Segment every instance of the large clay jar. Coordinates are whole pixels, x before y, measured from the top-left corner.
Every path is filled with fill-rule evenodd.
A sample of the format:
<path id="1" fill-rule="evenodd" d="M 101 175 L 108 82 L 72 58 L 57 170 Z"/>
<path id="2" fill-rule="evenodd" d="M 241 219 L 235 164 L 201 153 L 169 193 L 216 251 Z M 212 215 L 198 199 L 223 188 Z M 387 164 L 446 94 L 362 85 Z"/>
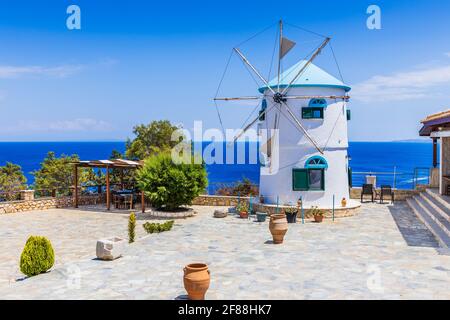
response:
<path id="1" fill-rule="evenodd" d="M 273 242 L 276 244 L 280 244 L 283 243 L 284 236 L 287 232 L 288 226 L 287 220 L 285 214 L 271 214 L 270 219 L 269 228 L 273 238 Z"/>
<path id="2" fill-rule="evenodd" d="M 185 266 L 184 271 L 184 275 L 183 279 L 185 288 L 188 294 L 188 298 L 191 300 L 204 300 L 206 291 L 208 290 L 210 282 L 210 273 L 206 264 L 202 263 L 193 263 Z"/>

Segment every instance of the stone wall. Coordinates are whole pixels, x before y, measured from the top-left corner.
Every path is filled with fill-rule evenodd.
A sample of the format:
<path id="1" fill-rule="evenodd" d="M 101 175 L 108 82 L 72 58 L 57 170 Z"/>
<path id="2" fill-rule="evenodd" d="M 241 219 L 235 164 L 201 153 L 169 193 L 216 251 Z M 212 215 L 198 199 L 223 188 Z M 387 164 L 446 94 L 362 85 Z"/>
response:
<path id="1" fill-rule="evenodd" d="M 0 202 L 0 213 L 10 213 L 27 211 L 71 207 L 73 206 L 73 197 L 56 197 L 54 198 L 42 198 L 31 200 L 26 200 L 7 202 Z M 242 201 L 249 202 L 249 197 L 225 196 L 202 195 L 194 199 L 192 205 L 217 206 L 236 206 L 239 200 Z M 106 202 L 103 195 L 99 196 L 95 195 L 91 196 L 79 196 L 79 206 L 88 205 L 94 205 Z M 418 194 L 419 190 L 395 190 L 395 201 L 403 201 L 410 197 Z M 350 191 L 350 198 L 360 200 L 361 188 L 352 188 Z M 353 215 L 355 213 L 344 211 L 339 212 L 339 216 Z M 327 216 L 331 215 L 331 210 L 327 211 Z M 380 190 L 376 191 L 380 194 Z"/>
<path id="2" fill-rule="evenodd" d="M 65 208 L 73 206 L 73 197 L 53 197 L 42 198 L 31 200 L 25 200 L 6 202 L 0 202 L 0 214 L 5 213 L 12 213 L 29 211 L 38 210 L 42 210 L 58 208 Z M 93 205 L 99 202 L 99 196 L 79 196 L 79 205 Z"/>

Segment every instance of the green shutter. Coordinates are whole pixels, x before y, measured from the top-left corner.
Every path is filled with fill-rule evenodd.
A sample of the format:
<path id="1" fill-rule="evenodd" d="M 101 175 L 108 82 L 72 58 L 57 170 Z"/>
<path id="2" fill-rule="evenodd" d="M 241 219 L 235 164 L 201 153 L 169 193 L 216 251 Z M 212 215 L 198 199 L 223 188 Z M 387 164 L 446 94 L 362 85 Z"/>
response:
<path id="1" fill-rule="evenodd" d="M 306 107 L 302 108 L 302 118 L 305 119 L 323 119 L 324 117 L 324 111 L 322 107 Z"/>
<path id="2" fill-rule="evenodd" d="M 350 121 L 351 119 L 351 110 L 346 110 L 346 112 L 347 120 Z"/>
<path id="3" fill-rule="evenodd" d="M 293 190 L 296 191 L 304 191 L 309 190 L 309 185 L 308 170 L 306 169 L 293 169 Z"/>

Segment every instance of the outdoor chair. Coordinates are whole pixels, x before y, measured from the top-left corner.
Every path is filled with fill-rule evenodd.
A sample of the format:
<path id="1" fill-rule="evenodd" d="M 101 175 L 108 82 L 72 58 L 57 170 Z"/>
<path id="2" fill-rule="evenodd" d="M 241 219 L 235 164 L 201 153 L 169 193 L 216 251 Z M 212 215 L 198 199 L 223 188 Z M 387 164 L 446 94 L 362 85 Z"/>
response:
<path id="1" fill-rule="evenodd" d="M 380 203 L 383 203 L 385 197 L 391 197 L 391 202 L 394 203 L 394 193 L 391 186 L 389 185 L 382 185 L 381 188 Z"/>
<path id="2" fill-rule="evenodd" d="M 362 204 L 364 195 L 370 195 L 371 197 L 371 201 L 374 202 L 374 189 L 372 184 L 363 184 L 362 188 L 361 197 L 361 202 Z"/>

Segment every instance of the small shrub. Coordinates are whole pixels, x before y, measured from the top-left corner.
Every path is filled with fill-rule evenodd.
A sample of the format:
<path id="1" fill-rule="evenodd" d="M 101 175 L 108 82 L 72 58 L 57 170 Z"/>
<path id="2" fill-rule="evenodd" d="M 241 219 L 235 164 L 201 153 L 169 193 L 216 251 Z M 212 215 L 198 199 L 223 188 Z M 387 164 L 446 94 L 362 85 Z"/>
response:
<path id="1" fill-rule="evenodd" d="M 203 192 L 207 185 L 207 175 L 204 163 L 196 164 L 196 157 L 192 156 L 190 163 L 174 163 L 170 154 L 164 153 L 152 156 L 146 159 L 142 168 L 137 171 L 137 180 L 139 188 L 145 192 L 145 195 L 156 208 L 169 211 L 174 210 L 184 205 L 190 205 L 193 199 Z"/>
<path id="2" fill-rule="evenodd" d="M 47 238 L 40 236 L 30 236 L 27 241 L 20 258 L 20 268 L 21 272 L 30 277 L 43 273 L 47 271 L 53 266 L 54 262 L 54 251 L 52 247 L 51 243 Z"/>
<path id="3" fill-rule="evenodd" d="M 312 206 L 309 212 L 310 212 L 311 215 L 316 216 L 323 216 L 325 215 L 325 211 L 320 209 L 316 206 Z"/>
<path id="4" fill-rule="evenodd" d="M 129 243 L 133 243 L 135 240 L 135 236 L 136 218 L 135 213 L 131 213 L 129 217 L 128 226 L 128 231 Z"/>
<path id="5" fill-rule="evenodd" d="M 241 201 L 236 207 L 237 212 L 248 212 L 249 207 L 247 203 L 245 201 Z"/>
<path id="6" fill-rule="evenodd" d="M 239 181 L 230 186 L 225 185 L 221 187 L 216 191 L 216 195 L 229 196 L 257 196 L 259 193 L 259 187 L 252 183 L 250 179 L 246 178 L 245 178 L 241 181 Z"/>
<path id="7" fill-rule="evenodd" d="M 174 221 L 172 220 L 161 223 L 152 223 L 146 222 L 143 226 L 147 233 L 158 233 L 171 230 L 172 227 L 174 223 Z"/>

